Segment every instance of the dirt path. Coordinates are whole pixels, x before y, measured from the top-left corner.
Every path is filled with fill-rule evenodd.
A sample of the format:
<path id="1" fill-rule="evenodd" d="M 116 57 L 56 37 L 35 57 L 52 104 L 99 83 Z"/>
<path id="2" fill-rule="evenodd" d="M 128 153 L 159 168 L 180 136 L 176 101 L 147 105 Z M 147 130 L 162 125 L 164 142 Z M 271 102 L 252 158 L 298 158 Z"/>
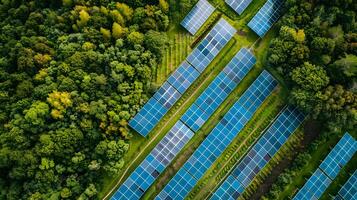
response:
<path id="1" fill-rule="evenodd" d="M 269 175 L 260 186 L 250 199 L 255 200 L 261 199 L 261 197 L 268 193 L 280 174 L 287 168 L 291 166 L 296 157 L 299 153 L 304 151 L 308 146 L 319 134 L 321 130 L 320 131 L 320 126 L 314 121 L 308 121 L 305 126 L 304 129 L 304 137 L 301 143 L 300 148 L 296 149 L 297 150 L 293 152 L 293 156 L 292 157 L 283 159 L 277 166 L 273 168 L 272 172 Z"/>
<path id="2" fill-rule="evenodd" d="M 203 84 L 207 82 L 214 72 L 215 71 L 211 71 L 206 77 L 198 86 L 196 89 L 189 97 L 181 106 L 170 118 L 166 120 L 166 122 L 159 130 L 153 138 L 151 138 L 149 142 L 143 147 L 141 152 L 133 159 L 131 163 L 126 169 L 115 185 L 102 199 L 104 200 L 109 198 L 114 191 L 115 189 L 116 191 L 119 185 L 123 180 L 126 176 L 129 171 L 129 170 L 133 165 L 142 155 L 142 154 L 146 153 L 147 149 L 161 134 L 160 134 L 163 130 L 168 124 L 170 121 L 171 123 L 172 118 L 176 117 L 181 109 L 182 108 L 186 107 L 186 106 L 190 101 L 192 97 L 196 95 L 196 93 L 198 93 Z"/>

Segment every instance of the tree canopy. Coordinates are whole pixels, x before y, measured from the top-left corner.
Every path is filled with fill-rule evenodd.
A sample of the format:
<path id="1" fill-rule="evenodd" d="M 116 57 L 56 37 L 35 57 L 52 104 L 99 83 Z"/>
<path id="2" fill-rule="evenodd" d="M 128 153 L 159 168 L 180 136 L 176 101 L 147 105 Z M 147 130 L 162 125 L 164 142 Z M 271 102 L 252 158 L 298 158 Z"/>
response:
<path id="1" fill-rule="evenodd" d="M 285 14 L 279 22 L 280 29 L 278 37 L 274 39 L 271 43 L 268 54 L 268 65 L 278 70 L 285 78 L 291 90 L 289 97 L 290 102 L 298 106 L 312 117 L 321 121 L 330 128 L 334 130 L 347 129 L 355 129 L 357 125 L 357 70 L 356 43 L 357 39 L 356 6 L 355 1 L 345 1 L 337 0 L 333 1 L 321 0 L 312 2 L 308 1 L 289 0 L 285 4 Z"/>
<path id="2" fill-rule="evenodd" d="M 148 90 L 167 41 L 165 32 L 169 25 L 168 6 L 166 0 L 154 1 L 124 1 L 120 3 L 104 0 L 22 1 L 24 0 L 10 1 L 5 0 L 0 2 L 0 123 L 0 199 L 95 199 L 100 188 L 102 177 L 106 174 L 117 173 L 124 165 L 123 157 L 129 148 L 128 141 L 131 135 L 127 125 L 129 120 L 148 99 Z"/>

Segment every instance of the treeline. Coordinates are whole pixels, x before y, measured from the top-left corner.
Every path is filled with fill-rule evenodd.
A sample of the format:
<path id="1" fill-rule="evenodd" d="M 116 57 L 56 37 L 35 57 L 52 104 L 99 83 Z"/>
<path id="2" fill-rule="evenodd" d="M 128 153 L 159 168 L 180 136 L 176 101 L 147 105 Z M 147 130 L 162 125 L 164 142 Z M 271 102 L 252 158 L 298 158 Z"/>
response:
<path id="1" fill-rule="evenodd" d="M 127 122 L 147 100 L 151 81 L 167 41 L 165 32 L 169 25 L 169 4 L 164 0 L 125 0 L 120 3 L 106 0 L 47 0 L 43 1 L 3 0 L 0 4 L 0 161 L 0 199 L 96 199 L 103 174 L 116 173 L 124 166 L 123 156 L 129 148 L 128 141 L 130 135 Z"/>
<path id="2" fill-rule="evenodd" d="M 302 109 L 312 117 L 319 120 L 323 124 L 331 130 L 337 131 L 344 130 L 355 129 L 357 124 L 357 27 L 356 18 L 357 2 L 354 0 L 287 0 L 285 14 L 279 22 L 281 28 L 278 37 L 272 41 L 268 54 L 268 62 L 269 66 L 278 70 L 283 75 L 291 89 L 289 97 L 289 101 Z"/>

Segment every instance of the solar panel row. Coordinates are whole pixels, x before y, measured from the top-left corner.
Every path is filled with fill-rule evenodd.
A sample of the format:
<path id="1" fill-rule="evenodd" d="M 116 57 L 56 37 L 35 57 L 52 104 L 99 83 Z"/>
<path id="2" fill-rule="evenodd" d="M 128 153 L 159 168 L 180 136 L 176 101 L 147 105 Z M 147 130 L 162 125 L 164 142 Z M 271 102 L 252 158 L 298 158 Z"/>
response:
<path id="1" fill-rule="evenodd" d="M 194 35 L 209 17 L 214 11 L 215 9 L 208 1 L 204 0 L 199 0 L 197 3 L 187 15 L 183 20 L 181 23 L 181 25 L 185 28 L 193 35 Z"/>
<path id="2" fill-rule="evenodd" d="M 350 160 L 357 150 L 357 141 L 350 135 L 346 133 L 332 150 L 320 165 L 319 168 L 330 178 L 334 180 L 340 171 L 347 163 Z"/>
<path id="3" fill-rule="evenodd" d="M 318 168 L 309 179 L 305 184 L 303 188 L 301 188 L 298 194 L 293 198 L 296 199 L 301 199 L 308 200 L 315 199 L 319 199 L 331 183 L 331 179 L 327 176 Z"/>
<path id="4" fill-rule="evenodd" d="M 297 128 L 301 124 L 304 119 L 304 115 L 295 108 L 291 107 L 287 107 L 279 114 L 277 118 L 274 122 L 258 141 L 238 164 L 224 182 L 220 186 L 213 195 L 210 199 L 222 199 L 226 200 L 231 199 L 231 200 L 236 199 L 240 196 L 249 185 L 254 178 L 259 172 L 269 161 L 278 151 L 281 146 L 286 142 L 289 137 Z"/>
<path id="5" fill-rule="evenodd" d="M 168 133 L 156 146 L 152 151 L 130 176 L 120 187 L 111 199 L 115 200 L 119 200 L 130 199 L 130 200 L 139 199 L 149 187 L 172 160 L 184 146 L 190 140 L 194 134 L 189 128 L 180 121 L 178 121 Z"/>
<path id="6" fill-rule="evenodd" d="M 345 134 L 320 165 L 319 167 L 295 196 L 293 199 L 296 200 L 302 200 L 319 199 L 332 181 L 335 179 L 339 172 L 347 163 L 353 156 L 357 149 L 357 142 L 352 136 L 347 133 Z"/>
<path id="7" fill-rule="evenodd" d="M 247 90 L 240 99 L 245 99 L 245 102 L 238 100 L 219 123 L 216 126 L 193 154 L 174 177 L 165 187 L 156 198 L 157 200 L 176 199 L 182 199 L 189 193 L 196 183 L 217 159 L 249 120 L 258 107 L 261 105 L 262 101 L 255 101 L 256 98 L 264 100 L 272 91 L 277 84 L 274 78 L 268 73 L 265 70 Z M 254 105 L 251 110 L 247 110 L 244 106 L 248 102 Z M 193 184 L 181 184 L 190 182 Z"/>
<path id="8" fill-rule="evenodd" d="M 237 32 L 225 19 L 220 19 L 214 27 L 201 42 L 191 53 L 187 58 L 187 61 L 193 66 L 200 72 L 204 71 L 204 70 L 211 62 L 223 48 L 233 36 Z"/>
<path id="9" fill-rule="evenodd" d="M 355 170 L 355 172 L 353 174 L 342 187 L 339 191 L 337 197 L 336 195 L 335 200 L 356 200 L 357 198 L 357 170 Z"/>
<path id="10" fill-rule="evenodd" d="M 283 5 L 283 1 L 281 0 L 267 0 L 267 1 L 263 6 L 248 24 L 249 27 L 257 34 L 261 37 L 262 37 L 266 34 L 273 24 L 277 21 L 280 16 L 280 13 Z"/>
<path id="11" fill-rule="evenodd" d="M 160 142 L 141 165 L 137 168 L 118 190 L 112 199 L 139 199 L 144 193 L 150 185 L 154 182 L 157 177 L 166 167 L 194 134 L 186 125 L 179 120 L 173 127 L 169 132 Z M 175 100 L 180 93 L 172 86 L 167 82 L 162 86 L 154 96 L 153 99 L 157 99 L 167 107 L 172 106 Z M 173 74 L 172 77 L 180 77 L 184 72 L 184 70 L 176 70 L 179 72 Z M 222 87 L 222 83 L 214 86 L 218 88 Z M 182 68 L 189 68 L 190 67 L 184 64 L 183 63 Z M 208 118 L 212 113 L 207 115 Z M 184 135 L 188 137 L 180 137 Z M 176 135 L 179 139 L 175 138 Z M 241 80 L 244 77 L 240 77 Z M 229 89 L 233 91 L 233 88 Z M 172 140 L 174 142 L 168 142 Z M 174 80 L 179 80 L 178 78 Z M 201 122 L 204 123 L 205 121 Z"/>
<path id="12" fill-rule="evenodd" d="M 198 131 L 199 129 L 208 119 L 219 106 L 233 90 L 237 85 L 245 76 L 255 64 L 256 60 L 253 54 L 246 48 L 242 48 L 233 58 L 223 70 L 197 99 L 190 107 L 186 112 L 180 119 L 193 130 Z"/>
<path id="13" fill-rule="evenodd" d="M 243 12 L 249 5 L 252 1 L 253 0 L 225 0 L 226 3 L 234 10 L 235 10 L 240 16 Z"/>
<path id="14" fill-rule="evenodd" d="M 133 119 L 129 121 L 129 125 L 139 133 L 145 137 L 157 124 L 166 113 L 178 100 L 181 96 L 197 78 L 200 74 L 209 64 L 219 52 L 228 42 L 233 36 L 236 31 L 228 22 L 223 19 L 221 19 L 187 58 L 179 67 L 168 79 L 162 86 L 137 114 Z M 187 61 L 191 62 L 190 65 Z"/>

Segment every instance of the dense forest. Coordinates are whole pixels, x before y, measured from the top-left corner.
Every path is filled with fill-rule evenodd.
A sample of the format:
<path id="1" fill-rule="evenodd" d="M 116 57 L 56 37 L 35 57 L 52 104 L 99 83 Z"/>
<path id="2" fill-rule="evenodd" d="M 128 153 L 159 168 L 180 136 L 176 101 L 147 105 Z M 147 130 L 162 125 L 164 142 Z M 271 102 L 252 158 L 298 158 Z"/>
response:
<path id="1" fill-rule="evenodd" d="M 288 0 L 285 5 L 286 9 L 284 15 L 277 25 L 280 27 L 279 35 L 271 43 L 268 54 L 268 65 L 273 68 L 278 70 L 284 77 L 290 89 L 289 101 L 299 107 L 313 118 L 321 122 L 324 126 L 332 131 L 352 130 L 357 128 L 357 25 L 356 20 L 357 0 Z"/>
<path id="2" fill-rule="evenodd" d="M 161 55 L 167 41 L 165 32 L 169 25 L 169 3 L 164 0 L 138 1 L 127 0 L 116 2 L 104 0 L 40 0 L 27 1 L 23 0 L 2 0 L 0 4 L 0 131 L 0 199 L 82 199 L 95 198 L 100 188 L 100 181 L 103 174 L 117 173 L 124 165 L 122 157 L 129 147 L 128 142 L 130 135 L 127 122 L 148 99 L 148 93 L 152 90 L 150 83 L 154 75 L 157 64 L 161 62 Z"/>

